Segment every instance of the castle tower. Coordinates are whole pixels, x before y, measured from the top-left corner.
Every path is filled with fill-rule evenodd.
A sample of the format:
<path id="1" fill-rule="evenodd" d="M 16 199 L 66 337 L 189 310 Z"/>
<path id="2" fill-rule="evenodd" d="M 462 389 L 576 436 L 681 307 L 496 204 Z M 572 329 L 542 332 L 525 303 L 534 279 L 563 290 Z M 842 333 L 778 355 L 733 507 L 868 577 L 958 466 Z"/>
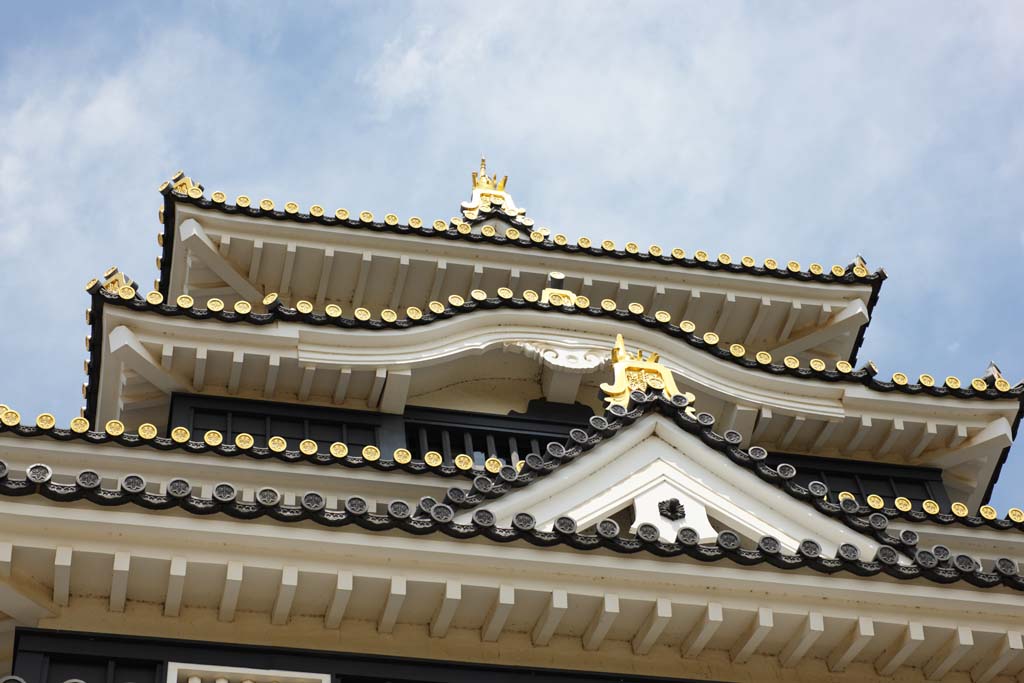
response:
<path id="1" fill-rule="evenodd" d="M 88 357 L 83 414 L 66 425 L 0 405 L 0 669 L 27 683 L 335 683 L 343 681 L 548 681 L 651 680 L 1012 681 L 1024 666 L 1024 511 L 996 510 L 987 503 L 1020 421 L 1024 385 L 1007 382 L 994 364 L 976 377 L 908 376 L 857 358 L 886 274 L 864 263 L 811 264 L 576 236 L 536 224 L 482 159 L 466 200 L 451 218 L 406 217 L 213 193 L 180 172 L 161 187 L 159 276 L 151 291 L 114 267 L 88 283 Z"/>

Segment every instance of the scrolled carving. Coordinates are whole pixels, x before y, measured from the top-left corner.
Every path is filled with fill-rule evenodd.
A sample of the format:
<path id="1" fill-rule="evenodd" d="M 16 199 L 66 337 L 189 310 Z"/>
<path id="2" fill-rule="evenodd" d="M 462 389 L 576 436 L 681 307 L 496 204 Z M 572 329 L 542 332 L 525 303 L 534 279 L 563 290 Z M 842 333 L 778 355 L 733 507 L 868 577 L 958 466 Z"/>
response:
<path id="1" fill-rule="evenodd" d="M 611 358 L 610 351 L 596 346 L 592 347 L 561 345 L 550 341 L 534 340 L 518 340 L 504 343 L 504 350 L 521 353 L 527 357 L 538 360 L 545 366 L 557 371 L 573 374 L 586 374 L 596 370 L 610 362 Z"/>

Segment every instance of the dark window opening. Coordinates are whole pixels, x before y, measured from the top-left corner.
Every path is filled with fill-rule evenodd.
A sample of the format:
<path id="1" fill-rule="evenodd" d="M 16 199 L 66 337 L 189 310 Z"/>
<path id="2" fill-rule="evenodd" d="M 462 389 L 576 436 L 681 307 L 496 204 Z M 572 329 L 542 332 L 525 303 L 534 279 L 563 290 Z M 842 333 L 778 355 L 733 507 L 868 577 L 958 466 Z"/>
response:
<path id="1" fill-rule="evenodd" d="M 895 497 L 905 497 L 913 503 L 915 509 L 920 509 L 923 501 L 929 499 L 936 501 L 943 509 L 948 509 L 950 501 L 942 481 L 940 468 L 916 467 L 789 454 L 770 453 L 766 462 L 773 467 L 785 462 L 797 468 L 796 481 L 805 486 L 812 481 L 821 481 L 829 487 L 828 499 L 836 503 L 841 492 L 851 492 L 859 502 L 864 503 L 868 495 L 876 494 L 882 497 L 888 506 L 892 506 Z"/>

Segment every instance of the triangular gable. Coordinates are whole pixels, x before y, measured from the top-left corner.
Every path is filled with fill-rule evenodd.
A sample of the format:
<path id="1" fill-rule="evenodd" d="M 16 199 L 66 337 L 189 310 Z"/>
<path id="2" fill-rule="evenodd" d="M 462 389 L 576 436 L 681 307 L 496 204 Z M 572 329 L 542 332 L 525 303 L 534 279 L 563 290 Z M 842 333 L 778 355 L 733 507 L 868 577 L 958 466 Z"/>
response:
<path id="1" fill-rule="evenodd" d="M 569 467 L 560 467 L 521 490 L 487 504 L 501 523 L 510 520 L 515 513 L 528 509 L 542 528 L 550 528 L 558 517 L 573 517 L 582 530 L 630 505 L 635 511 L 634 529 L 644 522 L 656 525 L 664 542 L 673 542 L 680 527 L 695 528 L 702 541 L 713 541 L 719 530 L 728 528 L 755 541 L 767 535 L 777 538 L 786 552 L 795 552 L 803 538 L 816 539 L 831 556 L 842 543 L 855 543 L 867 557 L 873 555 L 879 544 L 796 499 L 728 459 L 724 455 L 660 414 L 650 414 L 622 433 L 597 445 Z M 658 503 L 678 499 L 686 515 L 675 521 L 662 515 Z"/>

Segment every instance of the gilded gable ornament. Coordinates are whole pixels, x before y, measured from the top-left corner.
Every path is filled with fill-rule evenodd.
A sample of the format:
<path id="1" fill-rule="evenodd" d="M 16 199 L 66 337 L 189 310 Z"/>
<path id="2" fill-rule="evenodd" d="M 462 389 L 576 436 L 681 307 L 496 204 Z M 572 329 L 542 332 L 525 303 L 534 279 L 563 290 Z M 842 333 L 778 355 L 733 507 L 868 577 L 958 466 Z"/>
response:
<path id="1" fill-rule="evenodd" d="M 618 334 L 611 355 L 615 379 L 611 384 L 603 383 L 599 386 L 605 395 L 605 400 L 609 406 L 614 405 L 628 407 L 630 393 L 634 391 L 645 392 L 649 389 L 660 390 L 665 397 L 670 398 L 682 394 L 688 401 L 687 412 L 692 415 L 695 396 L 689 392 L 682 392 L 677 388 L 671 371 L 659 362 L 659 355 L 655 352 L 646 357 L 639 348 L 636 353 L 631 353 L 626 349 L 622 335 Z"/>
<path id="2" fill-rule="evenodd" d="M 525 209 L 516 207 L 511 195 L 506 192 L 505 188 L 509 177 L 505 176 L 499 180 L 497 174 L 488 177 L 486 167 L 486 159 L 481 157 L 479 170 L 472 172 L 472 178 L 473 184 L 471 201 L 461 203 L 462 212 L 467 219 L 472 220 L 478 218 L 481 212 L 490 212 L 497 209 L 509 217 L 517 217 L 525 214 Z"/>

